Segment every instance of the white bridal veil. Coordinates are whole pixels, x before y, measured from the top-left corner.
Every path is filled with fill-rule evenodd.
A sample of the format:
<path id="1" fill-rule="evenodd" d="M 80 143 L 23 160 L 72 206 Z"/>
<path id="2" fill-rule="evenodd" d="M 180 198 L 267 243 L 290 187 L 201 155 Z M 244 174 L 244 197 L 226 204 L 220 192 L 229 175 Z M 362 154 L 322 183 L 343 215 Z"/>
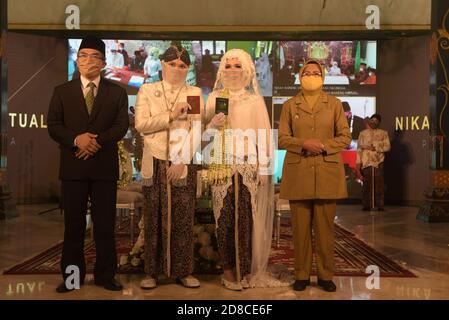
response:
<path id="1" fill-rule="evenodd" d="M 251 275 L 249 281 L 251 287 L 272 287 L 287 286 L 291 284 L 291 280 L 286 278 L 286 274 L 282 275 L 278 272 L 275 274 L 273 270 L 269 271 L 268 262 L 271 250 L 274 213 L 274 186 L 272 175 L 274 172 L 274 137 L 271 131 L 267 110 L 257 82 L 256 72 L 254 63 L 250 55 L 246 52 L 240 49 L 231 49 L 223 55 L 218 71 L 214 91 L 220 91 L 224 89 L 224 75 L 226 62 L 230 59 L 236 58 L 240 61 L 243 71 L 243 75 L 240 86 L 240 93 L 243 89 L 251 95 L 258 96 L 260 102 L 254 108 L 253 117 L 254 115 L 253 123 L 263 124 L 263 128 L 254 128 L 257 132 L 257 129 L 267 129 L 266 141 L 258 141 L 259 155 L 262 148 L 270 163 L 266 168 L 259 168 L 259 174 L 264 175 L 268 175 L 268 182 L 264 185 L 259 185 L 252 201 L 254 207 L 252 211 L 253 217 Z"/>

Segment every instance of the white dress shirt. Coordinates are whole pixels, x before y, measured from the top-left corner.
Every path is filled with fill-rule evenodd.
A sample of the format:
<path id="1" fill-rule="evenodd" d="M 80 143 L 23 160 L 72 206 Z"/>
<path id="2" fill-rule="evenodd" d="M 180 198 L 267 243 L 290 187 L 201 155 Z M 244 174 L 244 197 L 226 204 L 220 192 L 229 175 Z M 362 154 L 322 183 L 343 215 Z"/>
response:
<path id="1" fill-rule="evenodd" d="M 92 81 L 81 75 L 80 78 L 81 82 L 81 86 L 83 93 L 84 97 L 86 96 L 90 89 L 88 86 L 89 83 L 92 82 L 95 84 L 94 92 L 94 96 L 96 96 L 98 91 L 100 80 L 100 75 L 93 80 Z"/>

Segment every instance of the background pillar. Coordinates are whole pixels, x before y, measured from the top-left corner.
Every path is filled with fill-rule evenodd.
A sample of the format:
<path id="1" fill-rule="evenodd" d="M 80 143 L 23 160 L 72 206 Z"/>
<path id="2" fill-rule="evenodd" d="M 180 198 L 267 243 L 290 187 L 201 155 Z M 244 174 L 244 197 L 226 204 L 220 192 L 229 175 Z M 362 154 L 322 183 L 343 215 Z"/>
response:
<path id="1" fill-rule="evenodd" d="M 418 214 L 417 219 L 429 222 L 449 222 L 449 31 L 449 0 L 432 0 L 432 16 L 431 20 L 432 28 L 432 36 L 430 58 L 430 108 L 429 113 L 431 136 L 431 147 L 430 184 L 425 193 L 426 203 L 422 205 Z"/>

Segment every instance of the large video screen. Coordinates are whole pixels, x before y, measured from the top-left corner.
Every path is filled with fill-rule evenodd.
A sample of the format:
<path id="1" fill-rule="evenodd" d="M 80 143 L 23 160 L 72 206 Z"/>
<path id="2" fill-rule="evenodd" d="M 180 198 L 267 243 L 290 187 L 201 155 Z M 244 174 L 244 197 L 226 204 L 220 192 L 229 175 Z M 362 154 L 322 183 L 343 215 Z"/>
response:
<path id="1" fill-rule="evenodd" d="M 188 75 L 187 82 L 202 89 L 205 101 L 213 89 L 221 57 L 228 49 L 239 48 L 245 50 L 251 55 L 256 67 L 257 79 L 266 103 L 273 128 L 278 128 L 282 104 L 291 97 L 297 94 L 300 89 L 299 71 L 306 61 L 310 59 L 319 60 L 324 67 L 326 76 L 324 89 L 327 93 L 337 96 L 343 103 L 352 133 L 353 140 L 347 151 L 343 151 L 343 157 L 349 171 L 355 168 L 357 141 L 358 134 L 365 128 L 365 119 L 376 112 L 376 95 L 377 45 L 376 41 L 229 41 L 212 40 L 208 41 L 191 40 L 179 42 L 188 50 L 192 63 Z M 141 85 L 161 80 L 161 65 L 159 57 L 172 43 L 172 41 L 152 40 L 131 40 L 105 39 L 106 47 L 106 66 L 104 72 L 104 77 L 124 87 L 128 91 L 130 108 L 134 105 L 137 92 Z M 69 80 L 79 75 L 75 64 L 80 39 L 69 39 L 68 76 Z M 285 154 L 285 150 L 279 150 L 276 154 L 277 164 L 274 179 L 278 184 L 282 178 L 282 165 Z"/>

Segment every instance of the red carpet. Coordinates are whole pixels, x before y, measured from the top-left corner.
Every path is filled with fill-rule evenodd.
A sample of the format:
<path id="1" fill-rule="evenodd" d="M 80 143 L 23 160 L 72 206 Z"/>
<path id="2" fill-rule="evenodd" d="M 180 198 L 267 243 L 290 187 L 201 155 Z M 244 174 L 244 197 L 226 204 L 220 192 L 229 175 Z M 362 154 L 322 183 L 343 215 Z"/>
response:
<path id="1" fill-rule="evenodd" d="M 375 250 L 362 241 L 357 238 L 354 234 L 335 224 L 336 237 L 335 250 L 335 276 L 368 276 L 365 272 L 366 266 L 373 265 L 379 266 L 381 272 L 381 276 L 388 277 L 416 277 L 415 275 L 381 253 Z M 63 244 L 59 243 L 32 258 L 5 271 L 4 274 L 58 274 L 62 245 Z M 293 249 L 291 229 L 289 219 L 283 217 L 281 228 L 281 238 L 279 248 L 274 245 L 270 259 L 270 264 L 280 264 L 288 267 L 289 270 L 293 271 Z M 88 273 L 92 273 L 95 257 L 95 247 L 92 239 L 88 238 L 85 244 L 85 254 Z M 128 235 L 117 235 L 117 249 L 118 257 L 125 255 L 130 251 L 131 245 Z M 130 264 L 120 267 L 119 273 L 142 273 L 142 267 L 132 267 Z M 218 270 L 211 270 L 207 273 L 216 273 Z M 313 273 L 315 273 L 315 264 L 314 262 Z"/>

